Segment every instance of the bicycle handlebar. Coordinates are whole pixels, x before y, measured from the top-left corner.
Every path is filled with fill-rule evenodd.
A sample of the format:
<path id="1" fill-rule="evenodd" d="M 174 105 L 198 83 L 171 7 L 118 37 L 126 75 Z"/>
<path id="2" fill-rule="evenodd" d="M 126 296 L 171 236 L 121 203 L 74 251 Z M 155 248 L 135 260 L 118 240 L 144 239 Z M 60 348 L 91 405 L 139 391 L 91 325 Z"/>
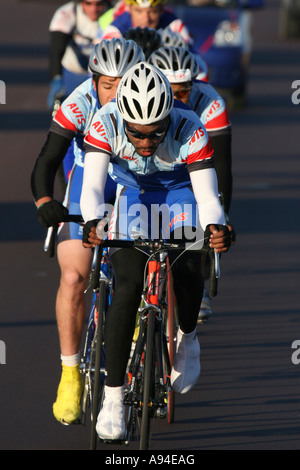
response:
<path id="1" fill-rule="evenodd" d="M 149 249 L 154 252 L 166 249 L 167 250 L 187 250 L 188 243 L 176 240 L 168 242 L 161 240 L 153 240 L 136 239 L 132 240 L 103 240 L 102 244 L 97 247 L 103 247 L 130 248 Z M 210 258 L 209 295 L 214 298 L 217 294 L 218 280 L 220 276 L 219 253 L 216 253 L 214 250 L 210 249 L 208 251 Z M 92 271 L 91 282 L 91 288 L 96 289 L 99 284 L 100 270 L 101 256 L 96 255 L 95 267 Z"/>
<path id="2" fill-rule="evenodd" d="M 58 226 L 53 226 L 48 228 L 46 238 L 44 244 L 44 252 L 46 252 L 49 257 L 53 257 L 55 253 L 55 239 L 58 228 Z M 82 223 L 84 222 L 81 215 L 68 215 L 68 219 L 64 221 L 67 222 Z"/>
<path id="3" fill-rule="evenodd" d="M 168 242 L 161 240 L 145 240 L 138 238 L 131 240 L 103 240 L 102 247 L 130 248 L 129 247 L 144 249 L 149 249 L 153 251 L 157 251 L 165 249 L 168 250 L 187 250 L 189 244 L 180 240 L 176 240 Z M 210 249 L 208 251 L 210 258 L 209 295 L 214 298 L 217 294 L 218 280 L 220 276 L 219 254 L 214 252 L 214 250 Z M 55 253 L 55 238 L 58 227 L 49 227 L 48 230 L 44 245 L 44 250 L 48 255 L 49 257 L 53 257 Z M 96 255 L 93 265 L 91 280 L 91 288 L 96 289 L 98 285 L 100 273 L 101 257 Z M 66 222 L 72 222 L 81 224 L 84 222 L 81 215 L 69 215 Z"/>

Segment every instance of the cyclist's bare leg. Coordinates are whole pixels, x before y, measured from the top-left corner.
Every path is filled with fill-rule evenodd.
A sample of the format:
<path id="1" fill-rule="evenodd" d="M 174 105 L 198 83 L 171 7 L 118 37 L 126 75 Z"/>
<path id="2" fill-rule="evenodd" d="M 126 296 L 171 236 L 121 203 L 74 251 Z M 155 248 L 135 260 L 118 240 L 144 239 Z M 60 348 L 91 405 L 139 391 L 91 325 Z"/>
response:
<path id="1" fill-rule="evenodd" d="M 70 356 L 76 354 L 79 350 L 82 331 L 85 319 L 85 298 L 84 293 L 91 267 L 92 252 L 82 247 L 82 242 L 79 240 L 68 240 L 59 243 L 57 250 L 58 261 L 61 269 L 61 277 L 56 302 L 56 312 L 60 343 L 61 350 L 61 354 L 65 356 Z"/>
<path id="2" fill-rule="evenodd" d="M 80 341 L 85 319 L 85 303 L 84 292 L 91 267 L 92 251 L 84 249 L 80 240 L 68 240 L 61 242 L 58 246 L 57 253 L 61 271 L 61 275 L 60 284 L 57 295 L 56 308 L 57 321 L 61 351 L 64 359 L 78 357 L 77 364 L 71 365 L 64 361 L 62 365 L 62 375 L 58 390 L 56 401 L 53 406 L 53 410 L 55 418 L 62 423 L 69 424 L 77 422 L 80 416 L 80 401 L 82 390 L 82 382 L 79 370 L 79 354 Z"/>

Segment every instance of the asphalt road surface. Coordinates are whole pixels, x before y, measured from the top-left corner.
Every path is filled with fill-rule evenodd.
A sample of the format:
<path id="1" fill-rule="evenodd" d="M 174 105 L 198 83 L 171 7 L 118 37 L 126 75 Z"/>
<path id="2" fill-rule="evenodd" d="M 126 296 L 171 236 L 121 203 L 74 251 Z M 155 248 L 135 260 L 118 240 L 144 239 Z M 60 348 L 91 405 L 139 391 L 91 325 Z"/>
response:
<path id="1" fill-rule="evenodd" d="M 291 102 L 292 82 L 300 78 L 299 50 L 300 42 L 282 42 L 278 39 L 279 0 L 269 0 L 264 9 L 254 13 L 254 35 L 253 54 L 249 75 L 248 105 L 246 109 L 232 113 L 234 189 L 231 218 L 238 234 L 237 245 L 222 259 L 222 276 L 217 297 L 213 301 L 214 314 L 206 325 L 198 327 L 201 346 L 202 376 L 192 392 L 177 398 L 175 424 L 169 425 L 163 421 L 156 422 L 152 442 L 152 450 L 251 450 L 300 449 L 300 364 L 292 360 L 292 343 L 300 338 L 299 302 L 300 244 L 300 161 L 299 142 L 300 108 Z M 48 24 L 58 2 L 1 0 L 0 33 L 0 79 L 6 83 L 6 105 L 0 105 L 1 174 L 0 179 L 0 339 L 6 350 L 6 364 L 0 364 L 0 449 L 5 450 L 57 450 L 88 449 L 89 429 L 82 426 L 61 426 L 51 414 L 60 375 L 60 361 L 54 308 L 59 276 L 56 260 L 47 258 L 42 249 L 45 232 L 37 223 L 29 185 L 31 169 L 45 139 L 50 119 L 46 106 L 48 86 Z"/>

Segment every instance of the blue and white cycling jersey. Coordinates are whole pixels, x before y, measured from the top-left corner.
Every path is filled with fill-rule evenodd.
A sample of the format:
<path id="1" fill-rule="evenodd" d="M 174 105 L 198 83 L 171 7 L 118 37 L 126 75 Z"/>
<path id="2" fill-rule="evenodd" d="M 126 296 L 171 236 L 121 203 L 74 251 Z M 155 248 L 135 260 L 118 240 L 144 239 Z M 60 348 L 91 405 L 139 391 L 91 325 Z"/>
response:
<path id="1" fill-rule="evenodd" d="M 99 151 L 99 159 L 101 152 L 110 156 L 109 174 L 114 181 L 127 187 L 148 190 L 177 189 L 190 185 L 189 171 L 213 167 L 213 150 L 207 133 L 196 114 L 188 108 L 185 109 L 174 107 L 170 114 L 170 124 L 165 137 L 151 157 L 143 157 L 138 154 L 124 132 L 124 123 L 117 110 L 115 101 L 111 101 L 96 113 L 90 128 L 85 138 L 85 152 Z"/>
<path id="2" fill-rule="evenodd" d="M 74 145 L 75 164 L 83 167 L 84 161 L 84 157 L 83 140 L 85 135 L 89 128 L 95 114 L 101 107 L 93 84 L 92 77 L 83 83 L 73 91 L 69 97 L 64 101 L 54 117 L 50 130 L 51 131 L 67 137 L 69 136 L 69 132 L 71 131 L 76 133 Z"/>
<path id="3" fill-rule="evenodd" d="M 73 92 L 62 104 L 55 116 L 50 127 L 50 131 L 59 134 L 68 138 L 76 133 L 73 141 L 73 145 L 75 160 L 68 179 L 68 183 L 64 199 L 64 205 L 68 208 L 70 213 L 80 215 L 80 200 L 83 178 L 83 172 L 85 153 L 83 143 L 84 137 L 88 130 L 95 114 L 101 107 L 93 83 L 92 79 L 88 79 L 73 91 Z M 82 230 L 78 224 L 74 223 L 61 224 L 59 232 L 59 242 L 69 239 L 82 239 Z M 108 177 L 106 187 L 105 196 L 107 200 L 111 200 L 115 196 L 116 184 Z"/>
<path id="4" fill-rule="evenodd" d="M 109 160 L 108 173 L 118 185 L 115 205 L 112 211 L 109 237 L 131 237 L 134 231 L 147 236 L 158 234 L 158 215 L 162 208 L 163 216 L 162 233 L 167 239 L 169 233 L 177 229 L 196 227 L 202 241 L 202 233 L 199 227 L 205 228 L 208 222 L 221 223 L 224 218 L 217 191 L 217 184 L 213 161 L 213 150 L 210 139 L 203 125 L 196 114 L 188 107 L 175 105 L 170 114 L 169 125 L 164 138 L 151 156 L 145 157 L 139 155 L 127 137 L 124 128 L 124 122 L 117 110 L 116 103 L 112 101 L 99 110 L 95 115 L 91 126 L 85 138 L 85 150 L 88 158 L 81 201 L 84 221 L 101 218 L 107 207 L 103 204 L 102 187 L 105 168 Z M 200 225 L 198 217 L 198 203 L 203 205 L 199 207 Z"/>
<path id="5" fill-rule="evenodd" d="M 216 90 L 208 83 L 202 81 L 194 80 L 188 103 L 188 104 L 196 113 L 199 117 L 205 128 L 210 135 L 213 133 L 223 131 L 231 126 L 227 108 L 224 100 Z"/>

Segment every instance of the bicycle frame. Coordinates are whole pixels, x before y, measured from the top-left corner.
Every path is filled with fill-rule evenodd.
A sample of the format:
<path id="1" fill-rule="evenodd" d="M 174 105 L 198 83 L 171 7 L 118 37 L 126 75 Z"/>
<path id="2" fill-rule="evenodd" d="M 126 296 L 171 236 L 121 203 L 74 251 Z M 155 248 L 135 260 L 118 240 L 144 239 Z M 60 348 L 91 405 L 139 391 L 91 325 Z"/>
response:
<path id="1" fill-rule="evenodd" d="M 97 445 L 97 438 L 95 426 L 99 410 L 101 391 L 103 388 L 105 380 L 105 354 L 103 346 L 103 335 L 106 311 L 111 301 L 112 295 L 112 275 L 108 259 L 108 249 L 103 250 L 100 257 L 99 248 L 95 249 L 92 269 L 92 273 L 90 277 L 90 283 L 93 287 L 93 295 L 92 306 L 88 322 L 86 337 L 82 358 L 81 359 L 80 370 L 85 380 L 82 401 L 82 424 L 84 424 L 87 406 L 91 408 L 91 427 L 90 450 L 95 450 Z"/>
<path id="2" fill-rule="evenodd" d="M 139 240 L 108 240 L 103 242 L 102 250 L 108 247 L 135 247 L 150 252 L 147 269 L 148 273 L 147 280 L 142 296 L 143 305 L 139 309 L 140 327 L 135 349 L 129 368 L 129 375 L 130 379 L 125 389 L 124 405 L 128 405 L 127 434 L 122 443 L 128 444 L 135 432 L 137 417 L 142 417 L 142 425 L 145 431 L 140 443 L 140 450 L 149 448 L 149 432 L 150 418 L 156 417 L 165 418 L 169 404 L 168 397 L 170 393 L 170 375 L 174 352 L 174 343 L 175 331 L 172 327 L 172 320 L 167 331 L 165 325 L 168 317 L 164 303 L 166 295 L 171 306 L 169 310 L 173 312 L 174 308 L 173 302 L 172 281 L 165 284 L 166 276 L 172 278 L 168 255 L 168 249 L 186 250 L 185 242 L 176 242 L 166 243 L 161 240 Z M 103 256 L 98 254 L 99 246 L 95 251 L 90 285 L 94 291 L 92 307 L 89 318 L 81 369 L 86 380 L 84 396 L 84 406 L 95 400 L 93 407 L 92 416 L 91 449 L 95 449 L 97 438 L 95 430 L 95 423 L 101 399 L 99 390 L 96 385 L 94 376 L 104 376 L 105 368 L 101 361 L 102 355 L 102 332 L 104 316 L 97 317 L 98 296 L 102 301 L 102 309 L 105 313 L 107 305 L 103 303 L 107 298 L 110 303 L 112 292 L 112 274 L 109 270 L 109 261 Z M 211 264 L 210 284 L 212 296 L 216 295 L 217 281 L 220 275 L 219 270 L 219 255 L 210 250 Z M 54 248 L 55 230 L 50 228 L 45 242 L 44 249 L 51 258 L 54 254 Z M 100 357 L 98 347 L 98 362 L 91 360 L 91 351 L 95 346 L 95 338 L 98 334 L 99 324 L 99 317 L 102 321 L 100 340 Z M 80 216 L 70 216 L 70 220 L 80 223 Z M 144 368 L 147 372 L 147 384 L 144 380 Z M 173 422 L 173 415 L 169 420 L 169 422 Z"/>
<path id="3" fill-rule="evenodd" d="M 148 263 L 148 273 L 142 297 L 142 305 L 139 309 L 140 323 L 140 328 L 135 350 L 129 369 L 129 383 L 125 395 L 124 403 L 130 407 L 127 425 L 127 435 L 125 440 L 128 445 L 131 435 L 135 433 L 136 418 L 141 418 L 140 450 L 149 449 L 149 429 L 151 417 L 166 418 L 167 412 L 168 392 L 170 388 L 170 380 L 171 364 L 168 351 L 167 340 L 164 330 L 164 307 L 161 303 L 165 292 L 165 280 L 169 266 L 167 253 L 163 251 L 152 254 Z"/>

